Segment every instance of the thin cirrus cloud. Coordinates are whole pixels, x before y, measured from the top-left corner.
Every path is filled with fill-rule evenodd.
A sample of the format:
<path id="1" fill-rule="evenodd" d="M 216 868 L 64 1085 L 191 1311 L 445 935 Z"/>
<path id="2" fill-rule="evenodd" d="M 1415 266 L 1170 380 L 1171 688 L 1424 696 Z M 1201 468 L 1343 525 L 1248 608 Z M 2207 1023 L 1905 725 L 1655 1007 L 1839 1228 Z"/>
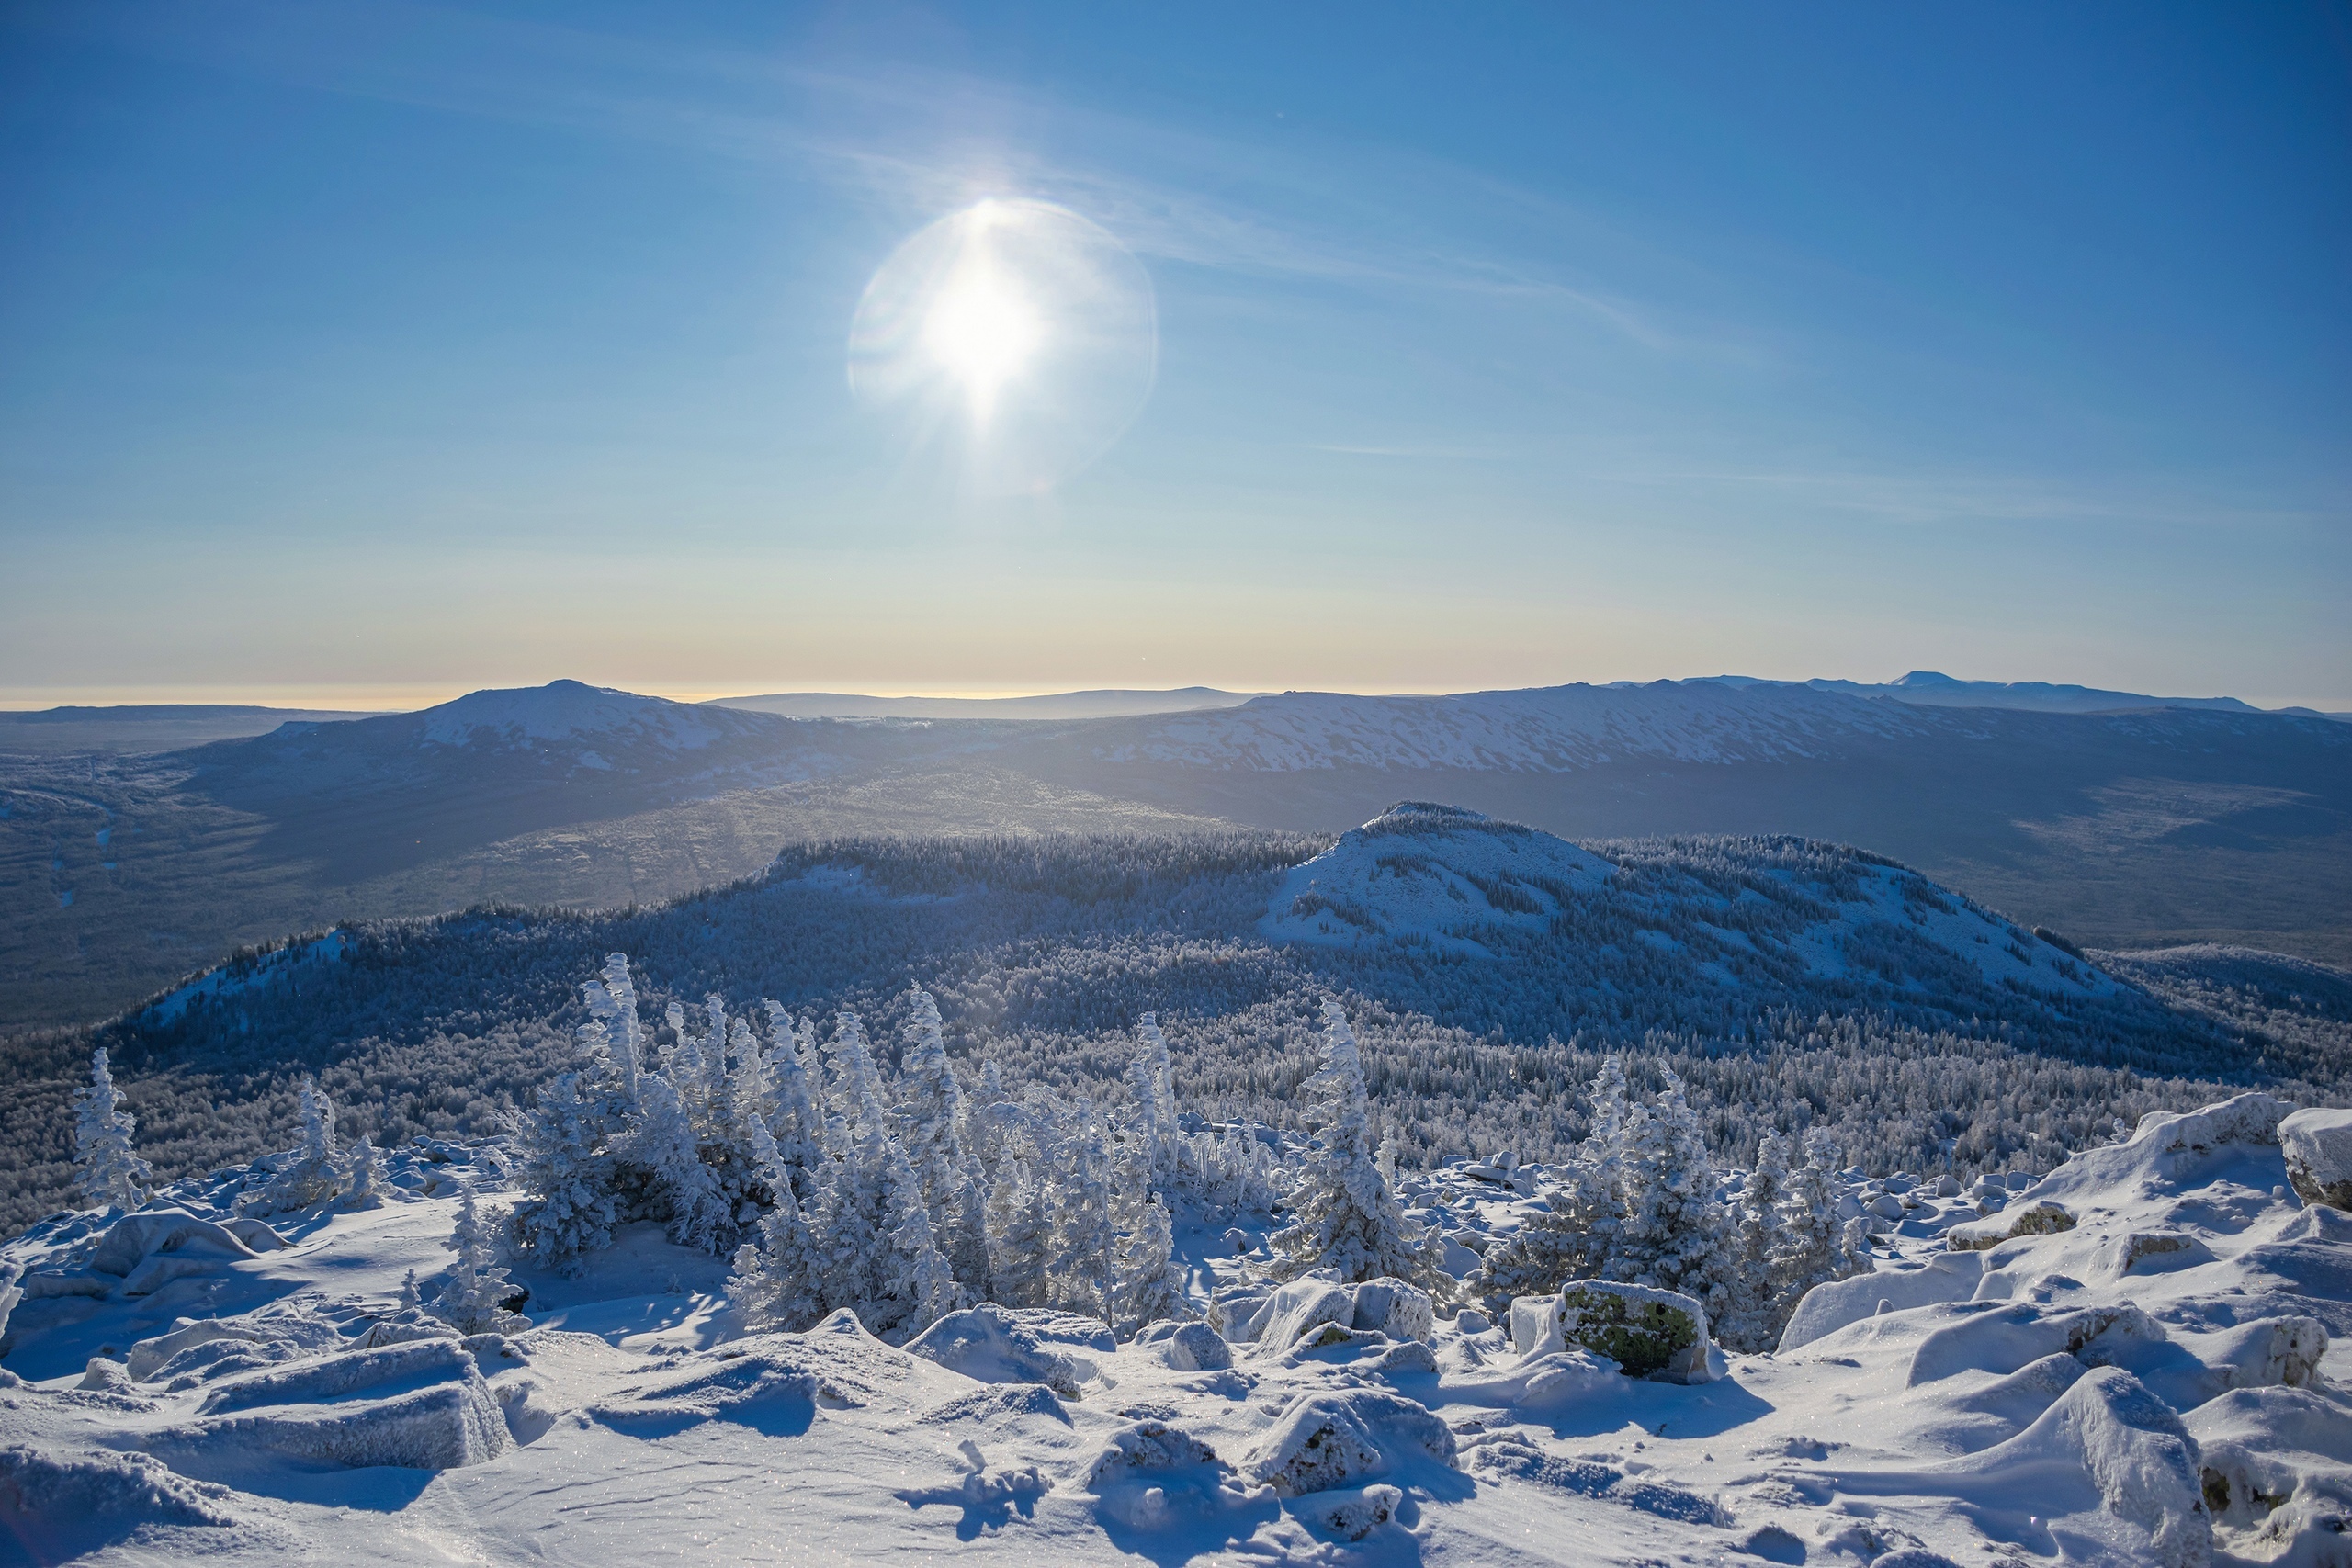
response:
<path id="1" fill-rule="evenodd" d="M 1642 265 L 1704 273 L 1692 263 L 1554 198 L 1405 148 L 1379 148 L 1377 181 L 1347 177 L 1365 152 L 1306 155 L 1052 100 L 1005 83 L 921 66 L 822 65 L 423 6 L 258 8 L 196 4 L 164 12 L 82 12 L 44 19 L 43 27 L 288 85 L 597 137 L 633 140 L 732 160 L 777 164 L 864 199 L 910 228 L 986 195 L 1020 194 L 1063 204 L 1105 226 L 1140 256 L 1224 272 L 1350 286 L 1481 296 L 1573 313 L 1649 351 L 1755 363 L 1766 351 L 1754 330 L 1665 309 L 1530 255 L 1464 248 L 1454 232 L 1415 233 L 1417 213 L 1466 195 L 1578 230 L 1599 246 L 1638 254 Z M 1250 198 L 1234 195 L 1233 169 L 1248 168 Z M 1046 150 L 1062 145 L 1090 149 L 1090 157 Z"/>

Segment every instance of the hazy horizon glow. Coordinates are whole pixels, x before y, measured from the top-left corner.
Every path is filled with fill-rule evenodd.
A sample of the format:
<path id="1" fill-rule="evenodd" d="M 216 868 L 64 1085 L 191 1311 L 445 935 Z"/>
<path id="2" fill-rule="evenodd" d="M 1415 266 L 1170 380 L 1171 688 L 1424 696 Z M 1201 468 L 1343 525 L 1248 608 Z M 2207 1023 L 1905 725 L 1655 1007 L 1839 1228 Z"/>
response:
<path id="1" fill-rule="evenodd" d="M 16 9 L 0 29 L 0 706 L 193 698 L 365 708 L 565 676 L 654 694 L 1046 692 L 1109 687 L 1453 691 L 1724 673 L 1886 681 L 1908 670 L 2352 710 L 2352 27 L 2328 5 L 2137 11 L 2081 5 L 1931 9 L 1559 6 L 1439 17 L 1410 7 L 1112 13 L 1091 7 L 567 7 L 189 2 L 170 7 Z"/>

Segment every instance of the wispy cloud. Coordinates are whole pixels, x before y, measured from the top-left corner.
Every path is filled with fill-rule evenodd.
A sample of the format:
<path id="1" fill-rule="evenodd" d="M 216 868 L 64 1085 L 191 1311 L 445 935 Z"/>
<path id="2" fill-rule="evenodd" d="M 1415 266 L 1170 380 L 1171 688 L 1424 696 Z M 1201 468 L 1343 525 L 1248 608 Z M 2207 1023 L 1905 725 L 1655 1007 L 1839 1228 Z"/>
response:
<path id="1" fill-rule="evenodd" d="M 1507 449 L 1416 444 L 1369 445 L 1322 444 L 1307 444 L 1306 449 L 1346 455 L 1385 457 L 1481 460 L 1504 458 L 1511 455 Z"/>
<path id="2" fill-rule="evenodd" d="M 1632 482 L 1653 484 L 1684 482 L 1754 493 L 1777 491 L 1830 511 L 1863 515 L 1899 525 L 1922 525 L 1959 522 L 2135 523 L 2192 527 L 2303 525 L 2321 520 L 2324 514 L 2312 508 L 2249 502 L 2245 497 L 2185 492 L 2175 485 L 2158 491 L 2129 479 L 2097 487 L 2027 475 L 1884 472 L 1825 468 L 1698 471 L 1641 475 Z"/>
<path id="3" fill-rule="evenodd" d="M 1061 102 L 1003 82 L 917 67 L 719 50 L 398 3 L 263 7 L 230 2 L 130 11 L 88 9 L 46 16 L 37 26 L 299 87 L 789 167 L 912 225 L 989 193 L 1059 201 L 1102 223 L 1139 254 L 1154 260 L 1272 278 L 1491 297 L 1572 315 L 1655 353 L 1755 359 L 1760 353 L 1755 334 L 1611 288 L 1558 259 L 1477 246 L 1428 211 L 1460 213 L 1464 199 L 1539 215 L 1552 228 L 1622 251 L 1628 239 L 1557 200 L 1405 149 L 1381 150 L 1377 180 L 1347 150 L 1219 136 Z"/>

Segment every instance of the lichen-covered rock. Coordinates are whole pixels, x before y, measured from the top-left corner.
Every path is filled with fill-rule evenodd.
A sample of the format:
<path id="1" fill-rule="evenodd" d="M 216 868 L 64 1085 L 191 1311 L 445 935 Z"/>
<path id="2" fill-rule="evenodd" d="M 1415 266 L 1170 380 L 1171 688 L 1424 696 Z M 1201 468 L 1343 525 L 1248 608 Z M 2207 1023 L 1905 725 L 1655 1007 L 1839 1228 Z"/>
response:
<path id="1" fill-rule="evenodd" d="M 2278 1138 L 2284 1151 L 2288 1177 L 2296 1192 L 2308 1203 L 2324 1204 L 2341 1210 L 2352 1210 L 2352 1109 L 2299 1110 L 2282 1119 L 2278 1125 Z"/>
<path id="2" fill-rule="evenodd" d="M 1244 1471 L 1285 1496 L 1318 1493 L 1362 1483 L 1416 1459 L 1434 1461 L 1452 1468 L 1456 1461 L 1456 1441 L 1443 1421 L 1415 1402 L 1382 1393 L 1358 1390 L 1303 1395 L 1294 1401 L 1258 1440 Z"/>
<path id="3" fill-rule="evenodd" d="M 1946 1234 L 1946 1244 L 1950 1249 L 1978 1251 L 1990 1249 L 2002 1242 L 2031 1235 L 2054 1234 L 2073 1229 L 2077 1223 L 2072 1213 L 2053 1200 L 2044 1199 L 2027 1203 L 2012 1203 L 1995 1217 L 1952 1226 Z"/>
<path id="4" fill-rule="evenodd" d="M 1615 1361 L 1626 1375 L 1692 1383 L 1712 1381 L 1708 1354 L 1712 1347 L 1705 1310 L 1691 1297 L 1655 1288 L 1611 1281 L 1586 1280 L 1571 1284 L 1562 1292 L 1561 1332 L 1565 1342 Z"/>

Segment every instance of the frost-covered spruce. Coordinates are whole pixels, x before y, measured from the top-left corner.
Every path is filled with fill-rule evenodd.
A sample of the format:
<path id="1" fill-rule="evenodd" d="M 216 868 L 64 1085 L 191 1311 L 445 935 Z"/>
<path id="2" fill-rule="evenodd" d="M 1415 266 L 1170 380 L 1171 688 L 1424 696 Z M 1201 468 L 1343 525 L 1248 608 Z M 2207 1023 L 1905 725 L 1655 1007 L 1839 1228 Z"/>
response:
<path id="1" fill-rule="evenodd" d="M 503 1303 L 515 1292 L 506 1269 L 501 1264 L 492 1227 L 480 1213 L 470 1184 L 460 1185 L 459 1214 L 447 1245 L 457 1255 L 449 1280 L 432 1303 L 432 1312 L 464 1334 L 511 1332 L 525 1325 L 526 1320 L 503 1308 Z"/>
<path id="2" fill-rule="evenodd" d="M 600 981 L 583 983 L 582 999 L 592 1016 L 590 1028 L 582 1030 L 583 1043 L 592 1038 L 609 1054 L 610 1066 L 622 1111 L 633 1113 L 638 1104 L 638 1077 L 645 1066 L 646 1042 L 639 1015 L 637 996 L 625 953 L 608 953 Z"/>
<path id="3" fill-rule="evenodd" d="M 152 1167 L 133 1152 L 134 1116 L 122 1107 L 124 1097 L 112 1081 L 107 1050 L 101 1046 L 93 1053 L 91 1084 L 76 1091 L 75 1185 L 85 1202 L 94 1208 L 134 1209 L 143 1202 L 153 1177 Z"/>
<path id="4" fill-rule="evenodd" d="M 1046 1265 L 1053 1232 L 1044 1185 L 1033 1180 L 1026 1161 L 1010 1155 L 1000 1160 L 989 1197 L 989 1236 L 993 1301 L 1016 1309 L 1046 1305 Z"/>
<path id="5" fill-rule="evenodd" d="M 766 1170 L 775 1202 L 757 1223 L 758 1244 L 746 1243 L 738 1249 L 728 1287 L 729 1298 L 749 1326 L 798 1331 L 812 1325 L 823 1314 L 823 1300 L 817 1278 L 819 1260 L 815 1237 L 795 1197 L 790 1171 L 785 1168 L 779 1147 L 763 1122 L 753 1122 L 753 1142 Z"/>
<path id="6" fill-rule="evenodd" d="M 804 1026 L 797 1032 L 789 1011 L 773 1001 L 764 1004 L 769 1014 L 770 1040 L 766 1056 L 764 1122 L 782 1167 L 789 1173 L 796 1196 L 803 1205 L 814 1200 L 824 1160 L 823 1121 L 812 1076 L 813 1030 Z"/>
<path id="7" fill-rule="evenodd" d="M 237 1204 L 242 1213 L 265 1215 L 305 1209 L 337 1196 L 344 1185 L 345 1174 L 334 1129 L 335 1112 L 330 1099 L 312 1078 L 305 1077 L 298 1089 L 301 1142 L 288 1160 L 258 1192 L 247 1195 Z"/>
<path id="8" fill-rule="evenodd" d="M 1112 1309 L 1117 1234 L 1112 1161 L 1091 1104 L 1061 1102 L 1048 1096 L 1034 1095 L 1032 1104 L 1061 1123 L 1051 1144 L 1041 1150 L 1042 1165 L 1048 1173 L 1046 1202 L 1052 1226 L 1046 1280 L 1047 1304 L 1065 1311 L 1108 1319 Z"/>
<path id="9" fill-rule="evenodd" d="M 1713 1318 L 1729 1308 L 1734 1261 L 1728 1247 L 1728 1220 L 1715 1195 L 1717 1180 L 1695 1113 L 1689 1108 L 1680 1079 L 1668 1071 L 1667 1087 L 1652 1104 L 1639 1107 L 1625 1126 L 1619 1173 L 1623 1217 L 1611 1245 L 1605 1278 L 1678 1292 L 1701 1302 Z"/>
<path id="10" fill-rule="evenodd" d="M 1748 1173 L 1735 1209 L 1733 1250 L 1736 1263 L 1729 1314 L 1713 1321 L 1714 1337 L 1736 1348 L 1763 1350 L 1776 1343 L 1786 1316 L 1780 1309 L 1770 1254 L 1779 1235 L 1781 1204 L 1787 1190 L 1792 1143 L 1784 1134 L 1768 1134 L 1759 1144 L 1755 1168 Z"/>
<path id="11" fill-rule="evenodd" d="M 1111 1323 L 1121 1337 L 1130 1337 L 1153 1321 L 1193 1316 L 1185 1298 L 1183 1271 L 1173 1258 L 1172 1224 L 1168 1210 L 1155 1198 L 1148 1198 L 1129 1212 L 1116 1247 Z"/>
<path id="12" fill-rule="evenodd" d="M 877 1260 L 877 1290 L 860 1314 L 870 1332 L 900 1344 L 960 1305 L 961 1296 L 947 1260 L 938 1248 L 930 1214 L 922 1202 L 921 1184 L 903 1150 L 885 1134 L 880 1153 L 883 1199 L 881 1231 L 886 1243 Z"/>
<path id="13" fill-rule="evenodd" d="M 704 1163 L 685 1105 L 665 1072 L 641 1074 L 639 1080 L 640 1110 L 628 1141 L 629 1159 L 651 1172 L 657 1191 L 668 1209 L 667 1233 L 677 1244 L 713 1253 L 728 1252 L 735 1242 L 736 1214 L 711 1169 Z"/>
<path id="14" fill-rule="evenodd" d="M 1481 1298 L 1491 1312 L 1506 1312 L 1513 1296 L 1553 1292 L 1570 1280 L 1601 1276 L 1623 1213 L 1618 1177 L 1626 1121 L 1625 1081 L 1620 1060 L 1607 1057 L 1593 1084 L 1592 1134 L 1566 1165 L 1564 1177 L 1546 1190 L 1547 1211 L 1529 1214 L 1520 1229 L 1489 1247 L 1480 1269 L 1464 1282 L 1464 1289 Z"/>
<path id="15" fill-rule="evenodd" d="M 902 1063 L 898 1115 L 899 1141 L 919 1179 L 925 1207 L 933 1219 L 938 1246 L 965 1291 L 975 1301 L 990 1299 L 985 1190 L 978 1161 L 964 1140 L 968 1119 L 964 1094 L 945 1051 L 941 1020 L 934 999 L 918 985 L 910 993 L 910 1019 L 902 1031 Z"/>
<path id="16" fill-rule="evenodd" d="M 829 1094 L 827 1145 L 840 1153 L 825 1162 L 826 1176 L 809 1217 L 818 1256 L 817 1274 L 826 1312 L 847 1308 L 865 1315 L 880 1292 L 879 1254 L 886 1243 L 884 1179 L 889 1133 L 861 1019 L 846 1010 L 838 1015 L 830 1050 L 833 1094 Z"/>
<path id="17" fill-rule="evenodd" d="M 580 1075 L 565 1072 L 540 1091 L 535 1109 L 519 1120 L 514 1140 L 516 1182 L 527 1196 L 515 1209 L 512 1224 L 516 1245 L 523 1252 L 562 1272 L 577 1274 L 587 1256 L 609 1247 L 619 1213 L 602 1105 L 582 1095 Z"/>
<path id="18" fill-rule="evenodd" d="M 364 1133 L 351 1151 L 347 1174 L 336 1201 L 337 1207 L 350 1211 L 360 1211 L 380 1207 L 388 1183 L 388 1177 L 381 1157 L 369 1134 Z"/>
<path id="19" fill-rule="evenodd" d="M 1166 1041 L 1152 1011 L 1139 1017 L 1136 1026 L 1139 1048 L 1130 1066 L 1128 1078 L 1136 1102 L 1135 1121 L 1148 1153 L 1150 1179 L 1155 1185 L 1164 1185 L 1175 1178 L 1179 1132 L 1170 1054 Z"/>
<path id="20" fill-rule="evenodd" d="M 825 1152 L 839 1159 L 847 1156 L 869 1105 L 878 1108 L 883 1103 L 882 1084 L 861 1017 L 854 1011 L 843 1009 L 836 1014 L 833 1036 L 826 1047 L 823 1097 Z"/>
<path id="21" fill-rule="evenodd" d="M 1866 1271 L 1871 1265 L 1849 1245 L 1848 1227 L 1838 1213 L 1840 1189 L 1837 1175 L 1839 1150 L 1837 1142 L 1826 1130 L 1815 1128 L 1805 1136 L 1805 1163 L 1792 1169 L 1780 1204 L 1778 1235 L 1770 1255 L 1776 1306 L 1783 1322 L 1812 1286 Z"/>
<path id="22" fill-rule="evenodd" d="M 1308 1163 L 1301 1184 L 1290 1198 L 1296 1223 L 1271 1238 L 1278 1257 L 1271 1271 L 1278 1279 L 1293 1279 L 1313 1269 L 1336 1268 L 1344 1282 L 1394 1276 L 1434 1292 L 1450 1290 L 1453 1280 L 1442 1272 L 1441 1245 L 1407 1220 L 1393 1192 L 1378 1169 L 1369 1121 L 1368 1099 L 1358 1049 L 1343 1010 L 1336 1000 L 1323 1003 L 1322 1068 L 1305 1084 L 1323 1112 L 1318 1133 L 1323 1147 Z"/>

